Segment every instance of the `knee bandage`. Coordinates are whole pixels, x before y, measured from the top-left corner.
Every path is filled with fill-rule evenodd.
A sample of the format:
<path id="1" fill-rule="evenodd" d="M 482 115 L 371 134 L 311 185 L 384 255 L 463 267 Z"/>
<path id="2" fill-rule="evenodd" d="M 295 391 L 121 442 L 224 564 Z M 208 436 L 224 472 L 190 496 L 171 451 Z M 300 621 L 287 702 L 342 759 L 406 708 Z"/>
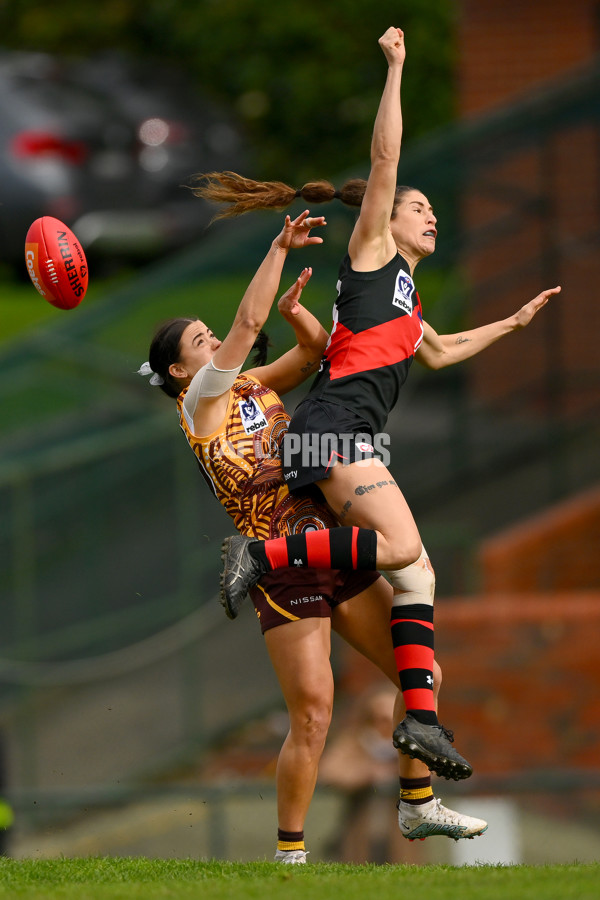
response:
<path id="1" fill-rule="evenodd" d="M 422 553 L 417 561 L 401 569 L 386 572 L 394 591 L 394 605 L 426 604 L 433 605 L 435 590 L 435 574 L 425 548 L 422 546 Z"/>

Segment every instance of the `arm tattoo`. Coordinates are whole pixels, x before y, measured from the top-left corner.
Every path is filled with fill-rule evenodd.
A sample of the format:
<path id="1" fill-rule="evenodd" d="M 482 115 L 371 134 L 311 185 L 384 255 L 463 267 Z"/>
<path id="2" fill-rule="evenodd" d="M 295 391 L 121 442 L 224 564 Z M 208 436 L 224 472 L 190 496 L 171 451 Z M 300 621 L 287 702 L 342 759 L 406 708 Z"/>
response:
<path id="1" fill-rule="evenodd" d="M 469 342 L 473 339 L 468 338 L 464 336 L 458 336 L 456 340 L 455 344 L 461 344 L 467 342 Z"/>

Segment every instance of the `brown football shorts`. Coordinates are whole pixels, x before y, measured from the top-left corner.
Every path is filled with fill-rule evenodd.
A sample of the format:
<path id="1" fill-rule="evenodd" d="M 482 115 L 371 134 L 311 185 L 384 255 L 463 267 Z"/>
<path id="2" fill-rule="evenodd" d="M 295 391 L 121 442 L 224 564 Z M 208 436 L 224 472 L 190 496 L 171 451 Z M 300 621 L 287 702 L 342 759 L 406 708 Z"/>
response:
<path id="1" fill-rule="evenodd" d="M 335 607 L 365 590 L 382 576 L 376 571 L 327 570 L 301 567 L 279 569 L 266 573 L 249 592 L 263 633 L 269 629 L 290 622 L 315 617 L 331 617 L 332 611 Z"/>

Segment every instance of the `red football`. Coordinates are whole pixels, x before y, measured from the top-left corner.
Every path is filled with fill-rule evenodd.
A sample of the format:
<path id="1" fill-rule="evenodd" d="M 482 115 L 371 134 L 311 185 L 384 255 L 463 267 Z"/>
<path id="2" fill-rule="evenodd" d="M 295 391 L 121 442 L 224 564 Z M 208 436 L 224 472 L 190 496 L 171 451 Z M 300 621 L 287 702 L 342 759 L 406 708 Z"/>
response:
<path id="1" fill-rule="evenodd" d="M 25 247 L 25 259 L 28 273 L 33 284 L 44 299 L 60 309 L 72 309 L 80 303 L 85 295 L 88 283 L 88 270 L 86 258 L 81 244 L 72 231 L 61 221 L 50 216 L 44 216 L 34 221 L 27 232 Z"/>

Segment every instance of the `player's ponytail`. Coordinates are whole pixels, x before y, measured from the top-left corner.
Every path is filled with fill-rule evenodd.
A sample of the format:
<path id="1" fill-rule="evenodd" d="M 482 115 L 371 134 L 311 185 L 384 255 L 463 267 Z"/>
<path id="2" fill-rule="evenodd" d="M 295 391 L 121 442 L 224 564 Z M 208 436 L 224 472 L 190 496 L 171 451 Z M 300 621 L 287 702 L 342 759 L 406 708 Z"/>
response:
<path id="1" fill-rule="evenodd" d="M 253 354 L 251 361 L 252 367 L 261 367 L 267 364 L 268 349 L 271 345 L 267 333 L 261 329 L 256 338 L 251 351 Z"/>
<path id="2" fill-rule="evenodd" d="M 365 191 L 367 182 L 362 179 L 351 179 L 338 190 L 329 182 L 324 180 L 309 182 L 296 189 L 280 181 L 258 182 L 230 171 L 218 173 L 214 172 L 194 177 L 191 189 L 194 195 L 218 206 L 225 207 L 214 218 L 234 217 L 256 209 L 285 209 L 296 199 L 301 198 L 309 204 L 325 203 L 337 199 L 349 206 L 360 207 Z"/>

